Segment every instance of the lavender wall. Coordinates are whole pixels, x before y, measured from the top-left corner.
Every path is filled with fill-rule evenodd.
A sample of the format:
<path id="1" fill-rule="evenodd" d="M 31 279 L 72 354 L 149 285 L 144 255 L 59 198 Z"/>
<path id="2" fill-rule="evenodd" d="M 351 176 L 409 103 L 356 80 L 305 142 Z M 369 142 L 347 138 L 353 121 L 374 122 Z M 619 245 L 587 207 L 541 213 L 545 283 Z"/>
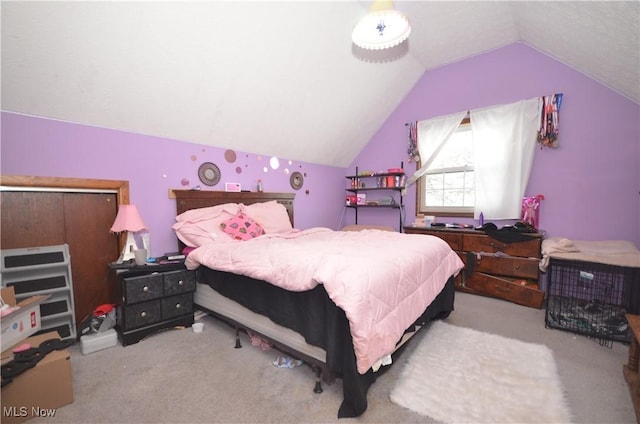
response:
<path id="1" fill-rule="evenodd" d="M 494 51 L 427 72 L 388 119 L 353 163 L 350 169 L 384 169 L 405 160 L 405 168 L 414 171 L 415 164 L 407 164 L 405 123 L 466 110 L 513 102 L 547 94 L 564 93 L 560 116 L 560 145 L 558 149 L 537 150 L 526 195 L 544 194 L 545 198 L 540 208 L 540 226 L 550 236 L 560 236 L 578 240 L 596 240 L 617 239 L 628 240 L 640 247 L 640 105 L 620 95 L 588 77 L 524 44 L 517 43 Z M 360 215 L 362 222 L 385 221 L 389 225 L 397 225 L 394 214 L 365 210 Z M 415 215 L 415 187 L 408 191 L 405 223 L 410 225 Z M 445 223 L 457 220 L 441 218 Z M 458 218 L 457 222 L 473 222 Z"/>
<path id="2" fill-rule="evenodd" d="M 344 193 L 340 190 L 344 183 L 344 169 L 297 162 L 288 163 L 287 159 L 280 158 L 280 168 L 275 171 L 269 168 L 269 158 L 237 151 L 235 164 L 227 162 L 224 157 L 225 149 L 57 121 L 3 112 L 2 117 L 1 172 L 5 175 L 26 175 L 99 179 L 126 180 L 130 181 L 130 201 L 137 205 L 150 233 L 152 254 L 157 256 L 177 248 L 175 235 L 170 228 L 175 220 L 175 200 L 168 198 L 169 188 L 190 188 L 199 184 L 204 189 L 224 190 L 224 182 L 237 182 L 247 189 L 255 192 L 258 178 L 262 179 L 265 192 L 295 192 L 295 224 L 297 228 L 324 226 L 334 229 L 338 227 L 343 208 Z M 199 165 L 206 161 L 216 163 L 221 170 L 221 182 L 212 188 L 202 185 L 197 174 Z M 296 192 L 290 187 L 289 176 L 283 172 L 284 168 L 306 174 L 304 187 Z M 188 179 L 189 185 L 182 186 L 182 179 Z M 270 170 L 263 172 L 265 166 Z"/>
<path id="3" fill-rule="evenodd" d="M 126 180 L 130 182 L 131 202 L 137 204 L 151 234 L 153 255 L 176 249 L 175 237 L 169 226 L 174 222 L 175 204 L 168 196 L 169 188 L 182 188 L 182 178 L 190 180 L 186 188 L 200 184 L 196 171 L 202 162 L 212 161 L 222 169 L 222 181 L 212 189 L 222 190 L 224 181 L 239 183 L 253 191 L 259 177 L 264 180 L 265 191 L 292 192 L 284 167 L 306 173 L 304 189 L 296 191 L 296 228 L 323 226 L 335 229 L 353 222 L 353 211 L 343 209 L 345 176 L 359 169 L 381 170 L 397 166 L 404 161 L 407 171 L 413 170 L 415 165 L 406 163 L 406 135 L 404 123 L 459 111 L 506 103 L 557 92 L 564 92 L 560 128 L 560 148 L 537 150 L 527 195 L 545 194 L 546 199 L 541 205 L 540 225 L 550 235 L 585 240 L 621 239 L 632 241 L 640 247 L 640 108 L 638 104 L 612 91 L 586 76 L 525 45 L 518 43 L 489 53 L 427 72 L 384 124 L 348 169 L 295 162 L 289 165 L 284 157 L 278 171 L 263 172 L 269 158 L 238 151 L 236 163 L 228 163 L 224 157 L 225 149 L 3 112 L 2 118 L 1 173 L 7 175 L 28 175 Z M 389 210 L 360 210 L 360 222 L 398 226 L 398 215 Z M 405 223 L 410 224 L 415 214 L 415 191 L 412 187 L 408 192 Z"/>

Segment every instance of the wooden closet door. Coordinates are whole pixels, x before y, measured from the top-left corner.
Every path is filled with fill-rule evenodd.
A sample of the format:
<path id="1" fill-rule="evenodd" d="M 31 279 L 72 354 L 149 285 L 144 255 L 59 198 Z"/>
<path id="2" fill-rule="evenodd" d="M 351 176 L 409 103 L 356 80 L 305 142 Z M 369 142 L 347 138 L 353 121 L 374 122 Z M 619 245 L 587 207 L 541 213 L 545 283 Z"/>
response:
<path id="1" fill-rule="evenodd" d="M 70 252 L 76 326 L 97 306 L 106 303 L 118 303 L 118 287 L 114 275 L 108 268 L 109 263 L 117 260 L 119 254 L 118 237 L 109 231 L 117 212 L 117 204 L 116 193 L 53 192 L 38 191 L 2 191 L 0 247 L 6 249 L 56 245 L 68 243 Z"/>
<path id="2" fill-rule="evenodd" d="M 63 194 L 56 192 L 35 192 L 3 191 L 2 196 L 0 229 L 1 233 L 0 244 L 1 249 L 10 249 L 65 244 L 64 205 Z"/>
<path id="3" fill-rule="evenodd" d="M 118 303 L 118 286 L 108 268 L 108 264 L 117 260 L 119 254 L 117 235 L 109 232 L 117 213 L 117 203 L 115 193 L 64 193 L 64 217 L 65 239 L 70 248 L 73 279 L 76 323 L 79 325 L 84 318 L 97 306 L 107 303 Z"/>

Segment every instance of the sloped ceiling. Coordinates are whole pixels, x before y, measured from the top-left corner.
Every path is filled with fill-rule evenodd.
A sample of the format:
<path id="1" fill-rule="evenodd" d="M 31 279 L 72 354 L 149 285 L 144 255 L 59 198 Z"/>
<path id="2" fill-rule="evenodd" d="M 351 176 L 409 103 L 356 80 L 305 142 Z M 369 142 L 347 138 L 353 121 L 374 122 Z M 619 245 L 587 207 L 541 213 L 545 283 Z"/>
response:
<path id="1" fill-rule="evenodd" d="M 543 52 L 588 75 L 636 102 L 640 102 L 640 2 L 479 2 L 396 2 L 396 8 L 408 14 L 413 28 L 410 40 L 392 51 L 377 52 L 377 56 L 353 46 L 349 35 L 354 24 L 368 9 L 370 2 L 345 1 L 255 2 L 237 1 L 187 2 L 64 2 L 2 1 L 2 110 L 16 112 L 319 164 L 347 167 L 425 71 L 519 41 Z"/>

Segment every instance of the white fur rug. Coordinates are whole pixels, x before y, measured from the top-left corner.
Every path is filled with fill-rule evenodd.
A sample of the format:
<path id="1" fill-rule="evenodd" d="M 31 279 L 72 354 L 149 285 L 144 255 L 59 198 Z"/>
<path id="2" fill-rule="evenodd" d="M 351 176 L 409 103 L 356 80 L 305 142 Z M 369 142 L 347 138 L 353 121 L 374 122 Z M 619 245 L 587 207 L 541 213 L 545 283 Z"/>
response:
<path id="1" fill-rule="evenodd" d="M 551 350 L 544 345 L 532 344 L 437 321 L 432 323 L 409 358 L 390 396 L 392 402 L 421 414 L 446 423 L 567 423 L 572 420 Z"/>

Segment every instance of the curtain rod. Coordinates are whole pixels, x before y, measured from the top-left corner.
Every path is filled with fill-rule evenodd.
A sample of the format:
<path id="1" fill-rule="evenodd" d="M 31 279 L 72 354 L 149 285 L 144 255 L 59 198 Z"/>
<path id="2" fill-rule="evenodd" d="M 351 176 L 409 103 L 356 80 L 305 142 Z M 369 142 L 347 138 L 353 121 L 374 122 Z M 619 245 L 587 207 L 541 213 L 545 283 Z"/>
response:
<path id="1" fill-rule="evenodd" d="M 560 93 L 556 93 L 552 95 L 542 96 L 538 96 L 538 98 L 543 98 L 547 97 L 558 98 L 558 111 L 560 108 L 563 94 L 561 91 Z M 469 118 L 470 116 L 470 111 L 467 111 L 466 114 L 465 118 Z M 411 124 L 412 123 L 406 123 L 403 125 L 407 126 Z M 480 110 L 485 108 L 481 108 L 477 110 Z M 417 122 L 419 121 L 414 121 Z"/>
<path id="2" fill-rule="evenodd" d="M 465 117 L 462 119 L 466 119 L 470 117 L 470 111 L 467 111 Z M 412 124 L 410 121 L 409 123 L 406 123 L 403 125 L 407 126 Z M 417 122 L 419 121 L 414 121 Z"/>

